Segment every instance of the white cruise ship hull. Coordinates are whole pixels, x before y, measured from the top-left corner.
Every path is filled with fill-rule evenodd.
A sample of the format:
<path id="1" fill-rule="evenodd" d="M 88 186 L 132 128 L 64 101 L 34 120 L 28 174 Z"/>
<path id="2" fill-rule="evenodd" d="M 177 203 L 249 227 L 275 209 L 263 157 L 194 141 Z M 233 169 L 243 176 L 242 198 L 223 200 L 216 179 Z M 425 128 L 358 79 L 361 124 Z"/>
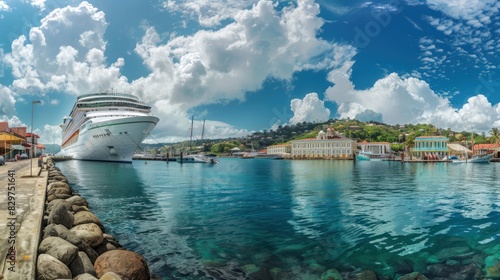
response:
<path id="1" fill-rule="evenodd" d="M 116 119 L 99 121 L 95 120 L 82 126 L 78 134 L 78 139 L 73 143 L 62 148 L 60 155 L 73 157 L 73 159 L 84 160 L 120 162 L 132 162 L 132 158 L 136 150 L 144 139 L 146 138 L 159 121 L 158 117 L 150 116 L 132 116 Z"/>

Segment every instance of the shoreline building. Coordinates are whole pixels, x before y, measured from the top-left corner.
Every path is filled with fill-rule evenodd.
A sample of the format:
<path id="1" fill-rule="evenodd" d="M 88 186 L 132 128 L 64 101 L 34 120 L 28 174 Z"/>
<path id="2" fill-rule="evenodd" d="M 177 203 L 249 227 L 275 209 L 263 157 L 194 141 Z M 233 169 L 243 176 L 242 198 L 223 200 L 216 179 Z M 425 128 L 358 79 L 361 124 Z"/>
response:
<path id="1" fill-rule="evenodd" d="M 292 158 L 297 159 L 312 159 L 316 158 L 333 159 L 354 159 L 355 154 L 357 147 L 356 141 L 335 132 L 334 128 L 328 128 L 326 133 L 321 130 L 318 134 L 316 138 L 312 138 L 296 140 L 291 140 L 291 150 Z"/>
<path id="2" fill-rule="evenodd" d="M 420 136 L 415 138 L 414 142 L 415 144 L 413 149 L 411 149 L 411 154 L 413 159 L 424 160 L 440 160 L 448 156 L 449 152 L 448 143 L 449 139 L 443 136 Z"/>
<path id="3" fill-rule="evenodd" d="M 357 144 L 361 147 L 361 152 L 366 153 L 380 155 L 386 154 L 390 154 L 392 153 L 391 144 L 388 142 L 367 142 L 366 140 Z"/>
<path id="4" fill-rule="evenodd" d="M 291 154 L 291 144 L 281 144 L 277 145 L 272 145 L 267 147 L 267 154 L 270 155 L 276 155 Z"/>
<path id="5" fill-rule="evenodd" d="M 8 122 L 0 122 L 0 154 L 7 160 L 14 158 L 16 154 L 20 154 L 28 150 L 28 146 L 26 143 L 26 127 L 9 127 Z"/>

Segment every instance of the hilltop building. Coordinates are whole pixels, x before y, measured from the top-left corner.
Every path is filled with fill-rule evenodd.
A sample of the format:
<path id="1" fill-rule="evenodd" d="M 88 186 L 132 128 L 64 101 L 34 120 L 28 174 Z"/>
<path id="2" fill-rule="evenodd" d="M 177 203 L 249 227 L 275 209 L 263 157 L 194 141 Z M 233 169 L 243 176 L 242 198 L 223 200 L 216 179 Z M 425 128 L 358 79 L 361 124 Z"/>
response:
<path id="1" fill-rule="evenodd" d="M 338 159 L 353 159 L 357 148 L 356 141 L 337 133 L 332 127 L 328 128 L 326 133 L 321 130 L 318 134 L 316 138 L 312 138 L 296 140 L 291 140 L 291 150 L 292 158 L 315 158 Z"/>

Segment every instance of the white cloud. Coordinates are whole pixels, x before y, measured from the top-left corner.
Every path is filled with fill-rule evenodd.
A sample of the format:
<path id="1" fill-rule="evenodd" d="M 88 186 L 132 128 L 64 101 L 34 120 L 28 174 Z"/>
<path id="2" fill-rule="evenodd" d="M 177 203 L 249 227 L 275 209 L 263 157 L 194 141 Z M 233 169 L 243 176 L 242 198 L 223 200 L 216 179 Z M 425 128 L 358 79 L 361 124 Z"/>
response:
<path id="1" fill-rule="evenodd" d="M 483 18 L 486 14 L 487 15 L 493 14 L 498 12 L 500 8 L 500 4 L 495 0 L 457 0 L 453 1 L 443 0 L 427 0 L 428 5 L 433 9 L 440 11 L 453 18 L 458 19 L 463 19 L 467 20 L 479 18 Z"/>
<path id="2" fill-rule="evenodd" d="M 496 38 L 491 34 L 499 28 L 494 24 L 499 21 L 500 2 L 495 0 L 460 0 L 456 1 L 438 0 L 427 0 L 427 4 L 430 8 L 442 12 L 445 16 L 442 18 L 430 17 L 424 17 L 428 22 L 439 31 L 446 35 L 446 44 L 455 47 L 450 50 L 452 55 L 462 56 L 464 48 L 469 53 L 475 53 L 479 58 L 471 61 L 476 69 L 480 69 L 480 75 L 486 76 L 491 74 L 492 66 L 495 66 L 496 57 L 494 52 L 489 52 L 484 50 L 484 45 L 491 40 Z M 460 57 L 457 60 L 464 58 Z"/>
<path id="3" fill-rule="evenodd" d="M 152 73 L 147 77 L 136 80 L 131 84 L 148 100 L 166 99 L 181 104 L 186 108 L 200 105 L 237 99 L 244 100 L 245 93 L 260 89 L 265 80 L 271 77 L 289 81 L 295 72 L 303 70 L 330 67 L 342 59 L 342 52 L 352 52 L 352 48 L 331 44 L 316 37 L 323 23 L 319 16 L 319 6 L 311 0 L 299 0 L 296 7 L 285 8 L 281 14 L 277 12 L 273 3 L 269 1 L 260 1 L 250 10 L 243 10 L 237 13 L 234 18 L 235 22 L 215 31 L 200 31 L 191 36 L 177 37 L 163 45 L 159 44 L 159 36 L 153 28 L 148 29 L 141 43 L 137 45 L 136 50 Z"/>
<path id="4" fill-rule="evenodd" d="M 108 67 L 104 53 L 106 45 L 104 34 L 108 24 L 105 19 L 104 13 L 85 1 L 75 7 L 65 7 L 55 9 L 42 19 L 40 26 L 31 28 L 28 39 L 23 35 L 12 42 L 12 52 L 3 55 L 4 62 L 12 68 L 12 73 L 15 79 L 12 84 L 14 89 L 38 91 L 53 90 L 62 91 L 76 94 L 127 86 L 127 79 L 120 75 L 120 68 L 123 64 L 123 59 L 119 59 Z M 31 4 L 43 3 L 42 0 Z"/>
<path id="5" fill-rule="evenodd" d="M 40 137 L 40 142 L 46 144 L 60 144 L 62 140 L 61 128 L 57 125 L 52 126 L 52 125 L 45 124 L 43 128 L 43 131 L 38 130 L 38 134 L 42 137 Z"/>
<path id="6" fill-rule="evenodd" d="M 350 79 L 352 63 L 347 63 L 343 68 L 330 72 L 329 79 L 335 85 L 326 90 L 327 99 L 337 103 L 339 107 L 338 112 L 340 118 L 353 118 L 366 120 L 370 118 L 390 124 L 423 123 L 429 123 L 442 128 L 450 128 L 457 131 L 468 130 L 483 131 L 487 132 L 492 127 L 498 127 L 500 123 L 500 104 L 492 105 L 483 94 L 470 97 L 461 108 L 454 108 L 448 99 L 437 95 L 425 81 L 412 77 L 403 78 L 393 73 L 379 80 L 370 88 L 366 90 L 356 90 Z"/>
<path id="7" fill-rule="evenodd" d="M 187 140 L 189 139 L 189 130 L 191 126 L 191 117 L 177 104 L 173 104 L 165 100 L 158 100 L 153 105 L 152 112 L 161 119 L 154 131 L 154 135 L 147 138 L 147 142 L 153 143 L 160 142 L 175 142 Z M 204 139 L 215 138 L 221 138 L 238 137 L 247 135 L 249 131 L 245 129 L 238 129 L 228 124 L 219 121 L 205 120 Z M 203 128 L 203 120 L 198 119 L 200 116 L 195 116 L 193 127 L 193 139 L 200 139 Z"/>
<path id="8" fill-rule="evenodd" d="M 0 121 L 4 122 L 8 122 L 9 123 L 9 127 L 23 127 L 23 126 L 27 127 L 27 125 L 22 122 L 17 116 L 13 116 L 9 119 L 10 118 L 5 115 L 4 114 L 0 120 Z"/>
<path id="9" fill-rule="evenodd" d="M 45 8 L 45 4 L 46 0 L 31 0 L 31 5 L 40 9 L 40 10 L 44 10 Z"/>
<path id="10" fill-rule="evenodd" d="M 324 107 L 324 101 L 320 100 L 317 93 L 309 93 L 302 99 L 293 99 L 291 102 L 291 109 L 294 114 L 292 118 L 289 121 L 290 124 L 294 124 L 299 123 L 304 121 L 308 122 L 325 121 L 330 118 L 330 110 Z"/>
<path id="11" fill-rule="evenodd" d="M 163 2 L 162 6 L 172 12 L 179 12 L 190 18 L 195 19 L 201 26 L 211 27 L 220 25 L 223 20 L 232 19 L 241 10 L 250 7 L 259 1 L 257 0 L 244 0 L 234 1 L 230 0 L 214 1 L 199 0 L 179 1 L 168 0 Z"/>
<path id="12" fill-rule="evenodd" d="M 165 43 L 153 27 L 147 28 L 142 40 L 136 45 L 135 51 L 150 71 L 149 75 L 130 81 L 120 73 L 125 61 L 122 57 L 113 62 L 107 62 L 105 34 L 108 24 L 104 13 L 85 1 L 74 7 L 56 8 L 41 20 L 41 25 L 31 29 L 28 37 L 21 36 L 12 42 L 12 52 L 2 55 L 4 63 L 12 68 L 12 75 L 15 79 L 11 86 L 14 91 L 35 92 L 55 91 L 77 94 L 113 89 L 117 91 L 134 93 L 149 104 L 153 104 L 153 111 L 162 119 L 153 133 L 158 133 L 158 140 L 170 137 L 184 137 L 190 118 L 185 112 L 199 105 L 226 102 L 232 100 L 244 100 L 247 92 L 259 90 L 267 79 L 278 79 L 287 82 L 292 80 L 294 73 L 305 70 L 330 69 L 342 64 L 356 52 L 351 46 L 330 43 L 317 37 L 323 25 L 318 4 L 313 0 L 299 0 L 282 9 L 271 1 L 262 0 L 258 1 L 223 1 L 227 7 L 219 18 L 210 16 L 210 11 L 215 11 L 220 6 L 204 1 L 166 2 L 165 7 L 169 9 L 183 9 L 191 5 L 191 11 L 208 16 L 199 19 L 207 25 L 216 26 L 222 20 L 230 23 L 218 29 L 201 30 L 190 36 L 173 36 Z M 249 133 L 225 124 L 207 121 L 207 137 L 221 137 Z M 252 6 L 246 10 L 241 9 Z"/>
<path id="13" fill-rule="evenodd" d="M 0 1 L 0 11 L 10 11 L 10 8 L 6 2 L 7 1 Z"/>
<path id="14" fill-rule="evenodd" d="M 15 105 L 16 101 L 14 97 L 14 93 L 8 88 L 1 85 L 0 86 L 0 115 L 5 115 L 9 116 L 15 113 Z"/>

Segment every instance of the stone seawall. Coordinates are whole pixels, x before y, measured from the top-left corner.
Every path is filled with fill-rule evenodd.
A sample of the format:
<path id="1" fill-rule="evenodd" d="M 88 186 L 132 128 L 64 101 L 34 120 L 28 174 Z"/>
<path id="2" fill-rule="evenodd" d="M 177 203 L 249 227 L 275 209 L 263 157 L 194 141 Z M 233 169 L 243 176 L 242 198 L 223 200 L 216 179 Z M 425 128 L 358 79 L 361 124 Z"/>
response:
<path id="1" fill-rule="evenodd" d="M 43 223 L 43 231 L 38 250 L 37 271 L 37 279 L 73 279 L 82 280 L 99 279 L 103 280 L 122 279 L 140 280 L 145 279 L 150 279 L 149 267 L 143 257 L 136 253 L 125 249 L 114 237 L 106 233 L 103 225 L 97 216 L 89 210 L 87 201 L 71 188 L 67 179 L 54 164 L 52 158 L 45 158 L 45 164 L 48 171 L 47 194 Z"/>

